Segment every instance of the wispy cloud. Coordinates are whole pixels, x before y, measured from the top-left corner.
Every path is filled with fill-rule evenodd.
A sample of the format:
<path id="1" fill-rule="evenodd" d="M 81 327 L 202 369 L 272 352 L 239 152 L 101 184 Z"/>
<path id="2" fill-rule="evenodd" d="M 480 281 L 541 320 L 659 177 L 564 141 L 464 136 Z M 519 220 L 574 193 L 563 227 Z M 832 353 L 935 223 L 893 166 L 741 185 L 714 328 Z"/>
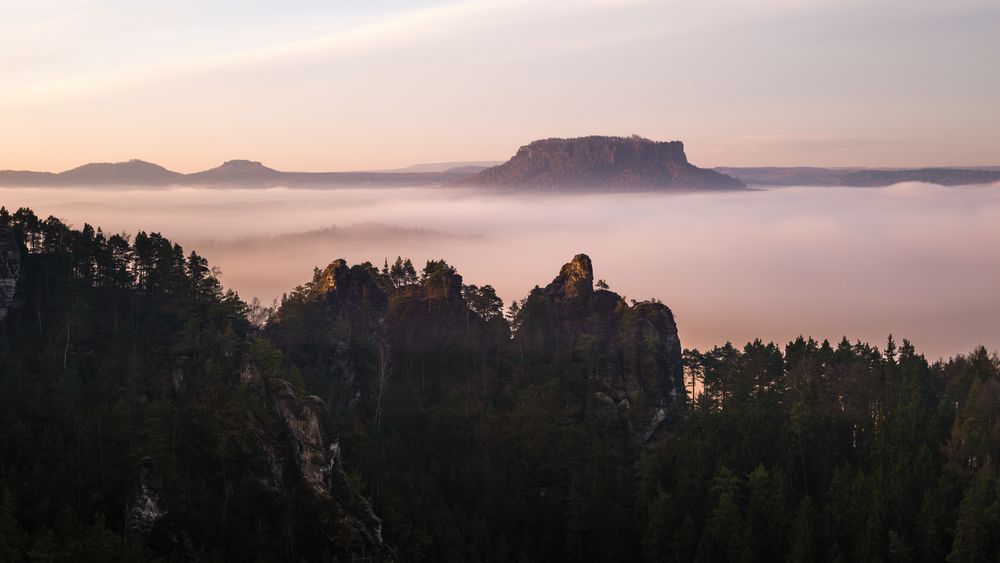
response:
<path id="1" fill-rule="evenodd" d="M 34 70 L 23 80 L 13 80 L 13 75 L 0 93 L 0 99 L 29 100 L 80 95 L 102 90 L 110 90 L 182 75 L 192 75 L 224 69 L 233 70 L 260 65 L 271 65 L 317 55 L 351 57 L 373 50 L 390 51 L 411 43 L 478 27 L 488 27 L 507 24 L 519 19 L 579 17 L 583 14 L 606 11 L 620 11 L 650 2 L 646 0 L 613 1 L 609 0 L 568 1 L 558 0 L 542 4 L 529 0 L 476 0 L 409 10 L 343 29 L 334 22 L 325 25 L 313 25 L 307 37 L 282 37 L 260 45 L 238 46 L 177 56 L 157 55 L 120 65 L 110 64 L 93 65 L 81 72 L 62 72 L 38 76 Z M 25 50 L 44 49 L 44 40 L 68 29 L 76 14 L 39 21 L 3 41 L 9 45 L 16 42 Z M 258 29 L 262 35 L 276 34 L 265 25 Z M 261 43 L 255 37 L 252 43 Z"/>

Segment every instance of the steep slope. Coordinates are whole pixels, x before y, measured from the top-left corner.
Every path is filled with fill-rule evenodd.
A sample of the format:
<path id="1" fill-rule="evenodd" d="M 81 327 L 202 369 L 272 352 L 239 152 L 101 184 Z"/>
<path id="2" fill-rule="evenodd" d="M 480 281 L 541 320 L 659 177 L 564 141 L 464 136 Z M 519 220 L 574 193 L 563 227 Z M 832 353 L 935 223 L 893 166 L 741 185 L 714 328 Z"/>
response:
<path id="1" fill-rule="evenodd" d="M 153 560 L 382 561 L 394 558 L 382 540 L 380 521 L 342 465 L 344 457 L 325 402 L 304 392 L 300 376 L 246 320 L 246 306 L 234 293 L 224 291 L 203 259 L 155 233 L 108 237 L 88 226 L 75 231 L 53 218 L 42 222 L 28 209 L 12 214 L 0 213 L 0 460 L 0 560 L 135 561 Z M 41 541 L 9 534 L 11 521 L 18 521 Z"/>
<path id="2" fill-rule="evenodd" d="M 9 228 L 0 227 L 0 323 L 4 320 L 13 301 L 20 275 L 20 255 L 19 242 Z"/>
<path id="3" fill-rule="evenodd" d="M 431 260 L 420 272 L 402 258 L 379 269 L 368 263 L 352 265 L 337 259 L 288 295 L 268 324 L 265 334 L 302 376 L 306 388 L 331 406 L 331 417 L 341 441 L 353 452 L 348 461 L 365 480 L 367 493 L 383 520 L 387 540 L 402 553 L 418 552 L 423 560 L 473 560 L 494 549 L 510 551 L 527 560 L 558 560 L 572 546 L 603 546 L 606 560 L 636 560 L 636 552 L 611 540 L 629 534 L 627 518 L 610 518 L 608 506 L 628 512 L 632 506 L 630 470 L 645 452 L 663 445 L 671 435 L 666 424 L 683 395 L 680 343 L 671 310 L 657 302 L 628 304 L 620 295 L 596 287 L 590 258 L 580 254 L 564 266 L 551 284 L 535 290 L 504 318 L 502 304 L 491 287 L 467 284 L 456 269 L 443 261 Z M 568 529 L 580 518 L 598 523 L 581 538 Z"/>
<path id="4" fill-rule="evenodd" d="M 459 182 L 464 185 L 514 188 L 556 191 L 563 190 L 616 191 L 672 190 L 730 190 L 744 188 L 743 183 L 736 179 L 712 170 L 698 168 L 688 162 L 681 141 L 658 142 L 638 137 L 613 137 L 591 136 L 579 138 L 539 140 L 523 147 L 506 163 L 487 169 Z"/>
<path id="5" fill-rule="evenodd" d="M 591 384 L 590 395 L 586 398 L 597 410 L 618 417 L 628 432 L 643 441 L 648 441 L 667 418 L 670 406 L 684 391 L 680 342 L 675 321 L 669 307 L 654 301 L 637 303 L 630 306 L 616 293 L 603 289 L 595 289 L 592 265 L 589 256 L 579 254 L 562 267 L 558 276 L 544 288 L 535 288 L 527 298 L 519 315 L 520 324 L 513 343 L 524 353 L 550 365 L 563 365 L 565 369 L 581 372 Z"/>

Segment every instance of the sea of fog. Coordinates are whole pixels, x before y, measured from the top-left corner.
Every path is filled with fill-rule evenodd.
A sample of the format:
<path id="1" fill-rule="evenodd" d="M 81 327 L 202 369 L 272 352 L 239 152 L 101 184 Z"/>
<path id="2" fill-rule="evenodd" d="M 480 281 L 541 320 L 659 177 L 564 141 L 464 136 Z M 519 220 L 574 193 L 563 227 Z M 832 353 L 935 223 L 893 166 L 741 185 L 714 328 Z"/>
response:
<path id="1" fill-rule="evenodd" d="M 755 338 L 784 343 L 800 334 L 837 340 L 844 336 L 882 344 L 888 334 L 909 339 L 931 359 L 967 352 L 980 343 L 992 351 L 1000 347 L 1000 185 L 956 188 L 919 184 L 902 184 L 882 189 L 800 187 L 713 194 L 530 195 L 429 188 L 389 189 L 227 189 L 105 190 L 85 188 L 0 189 L 0 203 L 11 209 L 26 205 L 42 216 L 54 215 L 79 228 L 86 222 L 112 232 L 158 231 L 207 257 L 221 272 L 222 281 L 248 299 L 255 296 L 267 303 L 311 277 L 312 269 L 343 257 L 351 263 L 409 257 L 419 266 L 427 259 L 442 258 L 455 265 L 468 283 L 492 284 L 507 303 L 550 281 L 574 254 L 584 252 L 592 257 L 596 275 L 629 299 L 659 298 L 675 311 L 684 347 L 704 348 L 730 341 L 740 345 Z"/>

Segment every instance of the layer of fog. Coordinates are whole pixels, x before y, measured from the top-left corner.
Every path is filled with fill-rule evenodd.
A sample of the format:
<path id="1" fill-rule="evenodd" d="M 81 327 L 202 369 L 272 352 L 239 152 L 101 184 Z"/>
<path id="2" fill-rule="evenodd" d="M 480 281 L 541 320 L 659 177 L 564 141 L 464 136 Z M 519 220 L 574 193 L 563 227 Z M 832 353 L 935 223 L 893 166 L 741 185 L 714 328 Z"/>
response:
<path id="1" fill-rule="evenodd" d="M 597 275 L 630 299 L 660 298 L 675 310 L 684 346 L 703 348 L 729 340 L 740 344 L 757 337 L 783 343 L 801 334 L 838 340 L 842 335 L 881 344 L 889 333 L 910 339 L 931 358 L 965 352 L 980 344 L 996 350 L 1000 339 L 1000 186 L 949 188 L 918 184 L 902 184 L 884 189 L 792 188 L 721 194 L 513 195 L 427 188 L 333 190 L 263 189 L 219 190 L 186 188 L 160 191 L 72 189 L 0 189 L 0 202 L 10 209 L 30 205 L 40 216 L 55 215 L 80 228 L 85 221 L 113 232 L 158 231 L 207 256 L 222 272 L 222 281 L 248 299 L 254 295 L 268 302 L 311 277 L 312 268 L 342 257 L 352 263 L 410 256 L 418 265 L 428 258 L 443 258 L 457 266 L 467 283 L 493 284 L 506 302 L 524 296 L 534 285 L 545 285 L 573 255 L 583 251 L 592 257 Z"/>

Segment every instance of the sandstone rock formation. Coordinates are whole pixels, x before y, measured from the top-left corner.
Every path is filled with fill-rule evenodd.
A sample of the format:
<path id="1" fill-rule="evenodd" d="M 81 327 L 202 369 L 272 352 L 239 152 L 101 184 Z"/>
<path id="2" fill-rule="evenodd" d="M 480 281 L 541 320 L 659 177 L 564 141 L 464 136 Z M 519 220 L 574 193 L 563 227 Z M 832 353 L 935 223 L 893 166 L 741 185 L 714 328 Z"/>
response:
<path id="1" fill-rule="evenodd" d="M 562 267 L 558 276 L 547 287 L 534 289 L 524 304 L 523 322 L 515 337 L 515 344 L 542 362 L 574 366 L 592 382 L 595 390 L 590 398 L 597 409 L 618 416 L 630 433 L 643 441 L 649 441 L 668 416 L 671 403 L 684 392 L 680 342 L 675 321 L 669 308 L 656 301 L 640 302 L 630 305 L 614 292 L 593 288 L 593 271 L 590 258 L 581 254 Z"/>
<path id="2" fill-rule="evenodd" d="M 520 148 L 513 158 L 503 164 L 487 169 L 460 182 L 464 185 L 515 188 L 551 191 L 645 191 L 730 190 L 744 188 L 743 182 L 716 171 L 698 168 L 687 161 L 682 141 L 658 142 L 638 137 L 592 137 L 538 140 Z"/>
<path id="3" fill-rule="evenodd" d="M 3 321 L 6 317 L 15 295 L 18 280 L 20 276 L 20 251 L 18 242 L 14 236 L 13 232 L 8 229 L 0 229 L 0 321 Z"/>
<path id="4" fill-rule="evenodd" d="M 253 457 L 257 466 L 252 470 L 259 476 L 258 484 L 283 503 L 298 490 L 310 497 L 309 510 L 313 511 L 315 523 L 329 543 L 330 551 L 355 560 L 374 561 L 387 561 L 392 559 L 390 550 L 385 546 L 382 535 L 382 524 L 367 501 L 350 483 L 342 464 L 339 442 L 324 432 L 322 419 L 326 406 L 320 398 L 303 394 L 286 380 L 260 373 L 255 366 L 246 366 L 243 380 L 260 400 L 249 414 L 252 429 L 257 436 L 258 453 Z M 277 430 L 271 420 L 278 423 Z"/>

